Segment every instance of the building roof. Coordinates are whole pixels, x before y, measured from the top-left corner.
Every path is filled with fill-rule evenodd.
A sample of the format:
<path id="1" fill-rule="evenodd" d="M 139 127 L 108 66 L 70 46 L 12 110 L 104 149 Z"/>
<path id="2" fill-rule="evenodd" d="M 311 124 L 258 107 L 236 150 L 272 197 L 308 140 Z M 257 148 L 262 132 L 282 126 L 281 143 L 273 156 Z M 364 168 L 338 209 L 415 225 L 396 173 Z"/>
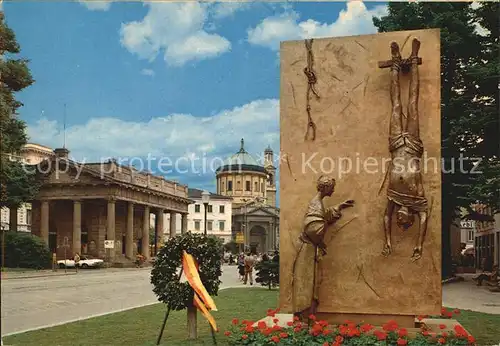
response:
<path id="1" fill-rule="evenodd" d="M 188 197 L 194 199 L 201 199 L 202 197 L 203 190 L 196 189 L 192 188 L 188 188 Z M 217 194 L 210 192 L 209 191 L 211 200 L 212 199 L 223 200 L 232 200 L 232 198 L 230 197 Z"/>
<path id="2" fill-rule="evenodd" d="M 244 140 L 242 137 L 241 142 L 241 146 L 239 151 L 224 161 L 222 166 L 217 169 L 215 173 L 226 172 L 231 172 L 252 171 L 257 172 L 266 173 L 265 168 L 256 161 L 244 148 Z"/>

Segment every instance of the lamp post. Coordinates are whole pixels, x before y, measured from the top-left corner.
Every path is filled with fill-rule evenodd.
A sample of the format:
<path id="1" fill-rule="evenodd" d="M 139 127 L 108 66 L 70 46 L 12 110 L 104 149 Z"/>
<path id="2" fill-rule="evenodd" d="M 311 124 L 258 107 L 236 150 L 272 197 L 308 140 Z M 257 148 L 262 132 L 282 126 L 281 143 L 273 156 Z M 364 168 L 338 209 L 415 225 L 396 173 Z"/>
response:
<path id="1" fill-rule="evenodd" d="M 202 192 L 202 202 L 204 206 L 204 235 L 207 236 L 207 211 L 210 199 L 210 193 L 206 190 Z"/>

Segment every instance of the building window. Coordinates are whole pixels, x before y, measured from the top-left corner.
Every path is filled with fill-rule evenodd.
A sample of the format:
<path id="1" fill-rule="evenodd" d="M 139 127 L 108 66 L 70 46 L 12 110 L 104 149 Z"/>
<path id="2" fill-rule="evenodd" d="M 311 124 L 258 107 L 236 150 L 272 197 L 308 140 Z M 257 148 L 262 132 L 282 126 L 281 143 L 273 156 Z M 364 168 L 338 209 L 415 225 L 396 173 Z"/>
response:
<path id="1" fill-rule="evenodd" d="M 474 241 L 474 231 L 468 231 L 467 234 L 467 241 L 471 242 Z"/>
<path id="2" fill-rule="evenodd" d="M 219 229 L 220 231 L 224 231 L 225 226 L 225 222 L 224 221 L 220 221 L 219 224 Z"/>
<path id="3" fill-rule="evenodd" d="M 258 182 L 255 182 L 254 185 L 254 191 L 257 192 L 259 191 L 259 187 Z"/>
<path id="4" fill-rule="evenodd" d="M 245 188 L 246 188 L 245 190 L 247 191 L 251 191 L 251 183 L 250 181 L 246 181 L 246 185 Z"/>
<path id="5" fill-rule="evenodd" d="M 264 184 L 262 181 L 261 186 L 261 192 L 264 192 Z"/>
<path id="6" fill-rule="evenodd" d="M 199 204 L 195 204 L 195 212 L 198 213 L 200 212 L 200 205 Z"/>
<path id="7" fill-rule="evenodd" d="M 219 213 L 224 214 L 225 212 L 225 207 L 224 205 L 220 205 L 219 208 Z"/>
<path id="8" fill-rule="evenodd" d="M 222 193 L 223 192 L 224 192 L 225 187 L 225 183 L 223 182 L 222 181 L 220 189 Z"/>
<path id="9" fill-rule="evenodd" d="M 208 204 L 210 205 L 207 205 L 207 213 L 212 213 L 213 211 L 212 205 Z"/>
<path id="10" fill-rule="evenodd" d="M 199 231 L 200 229 L 200 221 L 196 221 L 195 220 L 194 225 L 195 230 Z"/>
<path id="11" fill-rule="evenodd" d="M 213 227 L 213 221 L 207 221 L 207 231 L 212 231 Z"/>
<path id="12" fill-rule="evenodd" d="M 28 209 L 26 212 L 26 223 L 27 225 L 31 225 L 32 221 L 32 210 Z"/>
<path id="13" fill-rule="evenodd" d="M 232 181 L 228 181 L 227 191 L 232 191 Z"/>

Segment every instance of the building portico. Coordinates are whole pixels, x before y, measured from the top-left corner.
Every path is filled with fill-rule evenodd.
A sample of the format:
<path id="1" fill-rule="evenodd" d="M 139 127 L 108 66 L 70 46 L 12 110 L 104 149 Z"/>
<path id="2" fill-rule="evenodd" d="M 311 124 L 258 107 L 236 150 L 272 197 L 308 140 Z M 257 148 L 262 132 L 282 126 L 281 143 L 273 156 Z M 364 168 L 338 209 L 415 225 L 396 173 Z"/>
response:
<path id="1" fill-rule="evenodd" d="M 56 252 L 58 258 L 69 257 L 77 253 L 108 259 L 112 263 L 124 258 L 132 260 L 138 252 L 150 258 L 150 245 L 154 245 L 155 251 L 163 239 L 164 214 L 168 213 L 175 218 L 177 214 L 187 215 L 188 206 L 191 202 L 187 197 L 187 187 L 144 172 L 140 172 L 130 167 L 120 166 L 115 161 L 93 164 L 81 164 L 67 159 L 67 156 L 58 156 L 51 160 L 45 160 L 38 165 L 38 171 L 42 182 L 42 186 L 36 200 L 32 204 L 33 214 L 32 233 L 41 237 L 48 245 L 51 251 Z M 150 244 L 150 213 L 155 214 L 155 244 Z M 114 240 L 114 249 L 104 249 L 104 240 Z"/>

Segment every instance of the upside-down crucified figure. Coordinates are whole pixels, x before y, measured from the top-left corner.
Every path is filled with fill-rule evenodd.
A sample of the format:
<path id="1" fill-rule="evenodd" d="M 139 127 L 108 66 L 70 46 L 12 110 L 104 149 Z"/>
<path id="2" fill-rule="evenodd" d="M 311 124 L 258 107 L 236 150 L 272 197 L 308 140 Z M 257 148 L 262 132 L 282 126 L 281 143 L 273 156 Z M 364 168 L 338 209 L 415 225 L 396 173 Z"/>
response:
<path id="1" fill-rule="evenodd" d="M 424 191 L 420 166 L 420 162 L 423 152 L 423 145 L 419 135 L 419 114 L 418 110 L 419 92 L 418 52 L 421 44 L 417 39 L 413 39 L 411 56 L 407 59 L 402 59 L 398 45 L 395 41 L 391 45 L 392 60 L 390 66 L 391 84 L 390 88 L 392 107 L 392 113 L 390 123 L 389 148 L 392 160 L 389 171 L 389 180 L 387 194 L 388 202 L 384 217 L 385 242 L 382 254 L 387 257 L 392 253 L 391 234 L 392 216 L 396 211 L 397 224 L 401 229 L 406 230 L 411 227 L 417 213 L 419 218 L 419 236 L 412 255 L 412 261 L 419 260 L 422 256 L 423 244 L 427 228 L 428 210 L 428 204 Z M 410 79 L 407 115 L 403 115 L 401 99 L 400 75 L 402 67 L 409 69 Z"/>

